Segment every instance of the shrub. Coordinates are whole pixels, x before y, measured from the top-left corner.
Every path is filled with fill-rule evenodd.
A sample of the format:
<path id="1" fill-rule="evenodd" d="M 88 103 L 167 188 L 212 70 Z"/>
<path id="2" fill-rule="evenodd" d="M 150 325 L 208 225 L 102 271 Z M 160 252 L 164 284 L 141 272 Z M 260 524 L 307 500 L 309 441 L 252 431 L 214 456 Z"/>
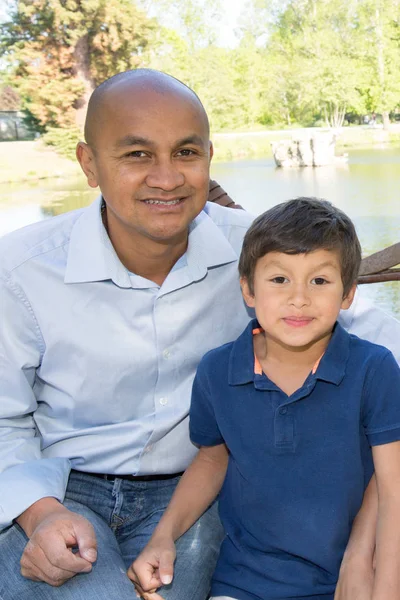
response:
<path id="1" fill-rule="evenodd" d="M 75 160 L 75 151 L 77 143 L 82 137 L 81 131 L 77 128 L 48 128 L 42 139 L 46 145 L 53 146 L 57 152 L 72 160 Z"/>

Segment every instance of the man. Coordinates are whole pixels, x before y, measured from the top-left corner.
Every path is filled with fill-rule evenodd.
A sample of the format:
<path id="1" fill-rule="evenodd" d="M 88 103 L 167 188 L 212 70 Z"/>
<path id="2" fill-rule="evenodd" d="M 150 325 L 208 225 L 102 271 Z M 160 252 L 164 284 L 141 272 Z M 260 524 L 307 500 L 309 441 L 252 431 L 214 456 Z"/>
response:
<path id="1" fill-rule="evenodd" d="M 6 236 L 1 245 L 2 306 L 1 343 L 1 437 L 0 518 L 4 532 L 0 537 L 0 594 L 8 598 L 135 598 L 135 590 L 125 571 L 146 542 L 195 450 L 188 440 L 187 421 L 192 378 L 200 358 L 210 348 L 234 338 L 249 318 L 239 294 L 236 263 L 244 234 L 253 218 L 244 212 L 211 205 L 203 212 L 209 189 L 209 165 L 212 154 L 207 116 L 196 94 L 173 78 L 153 71 L 136 71 L 116 76 L 99 87 L 90 100 L 85 132 L 86 143 L 78 144 L 77 155 L 91 187 L 101 186 L 102 198 L 87 209 L 64 215 Z M 214 506 L 181 543 L 180 577 L 164 595 L 173 599 L 205 598 L 220 542 L 220 527 Z"/>
<path id="2" fill-rule="evenodd" d="M 7 236 L 0 242 L 2 319 L 0 333 L 0 522 L 0 595 L 4 600 L 32 598 L 123 600 L 136 597 L 125 571 L 148 540 L 184 470 L 196 452 L 188 439 L 187 420 L 192 379 L 201 356 L 209 349 L 235 339 L 249 318 L 238 288 L 237 260 L 245 231 L 253 219 L 244 212 L 206 204 L 212 153 L 207 116 L 197 96 L 176 79 L 155 71 L 139 70 L 116 75 L 97 88 L 90 101 L 85 131 L 86 143 L 79 143 L 76 154 L 91 187 L 100 186 L 101 196 L 91 207 L 48 220 Z M 162 589 L 166 600 L 204 600 L 222 535 L 213 506 L 178 543 L 174 583 Z M 396 322 L 369 307 L 360 320 L 356 308 L 349 317 L 352 332 L 372 320 L 383 342 L 399 338 Z"/>

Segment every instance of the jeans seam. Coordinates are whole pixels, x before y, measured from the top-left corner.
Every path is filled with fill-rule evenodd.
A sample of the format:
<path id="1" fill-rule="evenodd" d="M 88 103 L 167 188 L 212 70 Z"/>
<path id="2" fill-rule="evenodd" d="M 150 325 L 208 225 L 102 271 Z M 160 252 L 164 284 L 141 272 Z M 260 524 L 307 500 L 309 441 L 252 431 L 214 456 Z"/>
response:
<path id="1" fill-rule="evenodd" d="M 121 509 L 123 504 L 124 496 L 122 490 L 121 492 L 122 480 L 120 479 L 115 479 L 112 494 L 115 499 L 114 507 L 112 512 L 111 519 L 110 527 L 114 532 L 124 523 L 124 519 L 120 515 Z"/>

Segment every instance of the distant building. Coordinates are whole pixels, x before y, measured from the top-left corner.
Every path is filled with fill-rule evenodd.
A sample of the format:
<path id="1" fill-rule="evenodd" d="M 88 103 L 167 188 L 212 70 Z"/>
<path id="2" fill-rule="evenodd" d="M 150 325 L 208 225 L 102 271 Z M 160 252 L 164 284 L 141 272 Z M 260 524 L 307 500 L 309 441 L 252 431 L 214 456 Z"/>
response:
<path id="1" fill-rule="evenodd" d="M 33 139 L 36 135 L 24 124 L 24 113 L 16 110 L 0 110 L 0 141 L 23 140 Z"/>

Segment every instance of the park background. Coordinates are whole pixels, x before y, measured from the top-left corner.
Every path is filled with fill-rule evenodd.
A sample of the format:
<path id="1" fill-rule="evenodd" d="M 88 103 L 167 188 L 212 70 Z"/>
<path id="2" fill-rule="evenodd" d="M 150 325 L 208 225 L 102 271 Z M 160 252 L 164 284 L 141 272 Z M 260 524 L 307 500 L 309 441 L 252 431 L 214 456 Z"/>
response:
<path id="1" fill-rule="evenodd" d="M 113 74 L 131 68 L 148 67 L 167 71 L 197 91 L 209 115 L 215 151 L 212 174 L 242 207 L 257 215 L 276 203 L 298 195 L 313 195 L 327 198 L 345 210 L 354 220 L 366 255 L 400 240 L 400 0 L 0 0 L 0 140 L 0 235 L 20 226 L 87 205 L 97 194 L 88 189 L 74 158 L 74 148 L 82 132 L 88 98 L 96 85 Z M 271 152 L 271 142 L 288 138 L 304 139 L 321 130 L 335 132 L 338 153 L 348 152 L 349 162 L 314 168 L 276 169 Z M 400 316 L 400 286 L 395 282 L 364 287 L 366 292 L 391 313 Z"/>

